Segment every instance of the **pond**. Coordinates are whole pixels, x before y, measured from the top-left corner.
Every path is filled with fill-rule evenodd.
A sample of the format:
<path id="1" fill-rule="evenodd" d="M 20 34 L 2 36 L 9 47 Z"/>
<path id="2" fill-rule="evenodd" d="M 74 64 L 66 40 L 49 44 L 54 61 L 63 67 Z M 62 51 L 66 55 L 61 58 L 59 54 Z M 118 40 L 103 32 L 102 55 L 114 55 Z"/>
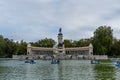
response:
<path id="1" fill-rule="evenodd" d="M 60 64 L 51 64 L 51 61 L 49 60 L 36 60 L 36 64 L 34 64 L 24 63 L 24 61 L 14 60 L 6 60 L 1 59 L 0 62 L 0 80 L 120 80 L 120 68 L 118 68 L 114 66 L 114 63 L 108 63 L 94 64 L 90 64 L 90 60 L 64 60 L 60 61 Z"/>

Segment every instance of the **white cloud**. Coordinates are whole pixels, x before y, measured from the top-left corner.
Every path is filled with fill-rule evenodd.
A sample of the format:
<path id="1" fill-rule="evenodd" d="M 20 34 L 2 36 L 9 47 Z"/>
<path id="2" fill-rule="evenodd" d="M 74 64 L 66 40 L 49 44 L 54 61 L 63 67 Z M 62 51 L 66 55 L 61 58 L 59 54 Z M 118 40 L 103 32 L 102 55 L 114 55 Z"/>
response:
<path id="1" fill-rule="evenodd" d="M 102 25 L 107 25 L 112 27 L 113 30 L 114 28 L 114 33 L 117 38 L 120 38 L 120 36 L 118 33 L 120 18 L 120 4 L 119 6 L 120 1 L 118 0 L 105 0 L 101 1 L 95 0 L 90 2 L 90 0 L 11 0 L 1 0 L 0 3 L 0 30 L 1 34 L 7 36 L 5 37 L 12 38 L 17 40 L 21 39 L 29 41 L 35 41 L 35 40 L 47 37 L 55 39 L 57 39 L 57 34 L 59 27 L 62 27 L 63 28 L 64 38 L 75 39 L 85 38 L 93 36 L 93 32 L 94 32 L 96 28 Z"/>

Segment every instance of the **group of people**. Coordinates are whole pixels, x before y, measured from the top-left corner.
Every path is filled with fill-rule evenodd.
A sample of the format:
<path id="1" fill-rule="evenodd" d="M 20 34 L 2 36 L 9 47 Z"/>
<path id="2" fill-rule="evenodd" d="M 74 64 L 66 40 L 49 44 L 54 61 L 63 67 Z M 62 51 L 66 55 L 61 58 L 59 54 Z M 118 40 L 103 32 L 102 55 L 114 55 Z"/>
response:
<path id="1" fill-rule="evenodd" d="M 56 62 L 59 63 L 60 61 L 59 57 L 58 59 L 53 58 L 55 57 L 54 56 L 50 56 L 52 57 L 52 62 Z"/>
<path id="2" fill-rule="evenodd" d="M 33 59 L 29 59 L 29 57 L 26 57 L 25 59 L 25 63 L 31 63 L 29 62 L 34 63 L 34 57 Z"/>
<path id="3" fill-rule="evenodd" d="M 96 60 L 95 56 L 92 60 L 91 58 L 91 64 L 100 64 L 100 60 Z"/>
<path id="4" fill-rule="evenodd" d="M 116 64 L 120 64 L 120 61 L 116 61 Z"/>
<path id="5" fill-rule="evenodd" d="M 60 60 L 58 59 L 52 59 L 52 62 L 58 62 L 59 64 Z"/>

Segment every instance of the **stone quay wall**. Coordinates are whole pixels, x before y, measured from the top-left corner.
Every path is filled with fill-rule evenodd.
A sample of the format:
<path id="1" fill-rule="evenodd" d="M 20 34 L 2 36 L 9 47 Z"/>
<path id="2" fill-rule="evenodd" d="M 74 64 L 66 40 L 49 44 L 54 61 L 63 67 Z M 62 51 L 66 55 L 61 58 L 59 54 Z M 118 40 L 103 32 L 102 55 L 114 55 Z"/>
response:
<path id="1" fill-rule="evenodd" d="M 80 55 L 76 56 L 70 55 L 65 55 L 60 59 L 67 60 L 79 60 L 83 59 L 87 60 L 94 59 L 108 59 L 108 56 L 106 55 Z M 35 59 L 40 60 L 41 59 L 42 60 L 46 59 L 44 60 L 48 60 L 52 59 L 52 56 L 42 55 L 13 55 L 12 59 L 16 59 L 23 60 L 27 57 L 30 59 Z M 56 55 L 52 55 L 56 58 L 58 57 Z"/>

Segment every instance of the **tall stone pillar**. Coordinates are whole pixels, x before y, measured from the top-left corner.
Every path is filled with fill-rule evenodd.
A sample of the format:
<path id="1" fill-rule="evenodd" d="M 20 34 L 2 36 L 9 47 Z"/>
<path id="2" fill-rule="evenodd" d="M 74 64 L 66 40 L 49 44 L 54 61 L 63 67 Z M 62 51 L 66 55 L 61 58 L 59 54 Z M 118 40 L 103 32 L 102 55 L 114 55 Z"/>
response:
<path id="1" fill-rule="evenodd" d="M 90 42 L 89 49 L 89 55 L 93 55 L 93 46 Z"/>
<path id="2" fill-rule="evenodd" d="M 63 34 L 61 32 L 61 28 L 59 29 L 58 38 L 58 48 L 62 48 L 63 46 Z"/>
<path id="3" fill-rule="evenodd" d="M 64 59 L 65 51 L 64 45 L 63 42 L 63 35 L 61 31 L 61 27 L 59 30 L 58 37 L 57 35 L 58 39 L 58 45 L 56 47 L 56 53 L 58 58 Z"/>
<path id="4" fill-rule="evenodd" d="M 27 55 L 31 55 L 32 53 L 31 46 L 30 42 L 27 46 Z"/>
<path id="5" fill-rule="evenodd" d="M 88 54 L 89 58 L 89 59 L 93 59 L 93 46 L 90 42 L 89 47 L 89 56 Z"/>

